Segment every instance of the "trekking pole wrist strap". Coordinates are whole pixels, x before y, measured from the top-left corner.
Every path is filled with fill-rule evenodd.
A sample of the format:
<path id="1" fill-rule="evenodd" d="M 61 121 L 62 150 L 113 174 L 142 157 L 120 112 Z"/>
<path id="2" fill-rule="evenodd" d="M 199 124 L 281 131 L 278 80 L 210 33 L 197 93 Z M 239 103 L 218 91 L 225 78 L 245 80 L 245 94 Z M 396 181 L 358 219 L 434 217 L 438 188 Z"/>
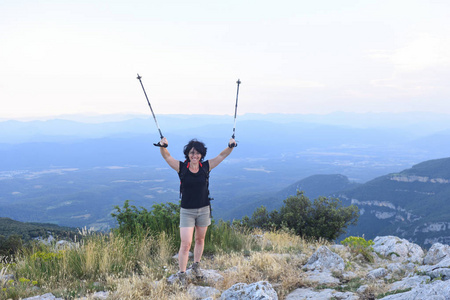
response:
<path id="1" fill-rule="evenodd" d="M 152 144 L 157 147 L 161 147 L 166 148 L 169 146 L 167 144 L 163 145 L 159 142 L 157 143 Z"/>

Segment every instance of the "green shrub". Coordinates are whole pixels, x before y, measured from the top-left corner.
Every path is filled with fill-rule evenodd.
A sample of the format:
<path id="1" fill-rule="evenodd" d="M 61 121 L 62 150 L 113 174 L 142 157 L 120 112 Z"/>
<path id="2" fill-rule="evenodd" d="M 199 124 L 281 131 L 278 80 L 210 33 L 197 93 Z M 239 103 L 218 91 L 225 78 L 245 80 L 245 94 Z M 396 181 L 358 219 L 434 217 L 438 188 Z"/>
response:
<path id="1" fill-rule="evenodd" d="M 333 198 L 320 197 L 311 202 L 309 198 L 305 196 L 303 192 L 298 191 L 296 196 L 291 196 L 284 200 L 284 204 L 279 211 L 275 210 L 268 212 L 266 208 L 262 206 L 256 209 L 250 218 L 243 218 L 241 224 L 251 227 L 261 228 L 265 230 L 277 230 L 282 229 L 291 231 L 298 235 L 303 237 L 316 239 L 323 238 L 330 241 L 335 239 L 345 232 L 346 228 L 350 225 L 355 225 L 359 217 L 358 208 L 353 205 L 347 207 L 343 207 L 339 199 Z"/>
<path id="2" fill-rule="evenodd" d="M 363 237 L 358 237 L 350 236 L 343 240 L 341 243 L 342 244 L 349 247 L 351 251 L 355 254 L 361 254 L 367 261 L 371 262 L 375 261 L 371 253 L 372 251 L 373 253 L 373 248 L 374 242 L 371 240 L 366 241 Z"/>
<path id="3" fill-rule="evenodd" d="M 151 236 L 157 236 L 163 233 L 171 238 L 172 247 L 176 249 L 180 246 L 179 220 L 180 216 L 179 209 L 179 204 L 170 203 L 158 204 L 153 205 L 150 211 L 142 207 L 139 210 L 136 206 L 129 205 L 129 200 L 126 200 L 123 207 L 115 206 L 116 212 L 111 215 L 116 219 L 119 226 L 115 231 L 120 235 L 132 237 L 143 236 L 147 233 Z M 217 224 L 213 219 L 211 224 L 208 229 L 205 238 L 205 253 L 213 254 L 219 251 L 226 252 L 237 251 L 241 251 L 249 245 L 248 238 L 242 232 L 244 229 L 236 224 L 231 225 L 231 223 L 220 220 Z"/>

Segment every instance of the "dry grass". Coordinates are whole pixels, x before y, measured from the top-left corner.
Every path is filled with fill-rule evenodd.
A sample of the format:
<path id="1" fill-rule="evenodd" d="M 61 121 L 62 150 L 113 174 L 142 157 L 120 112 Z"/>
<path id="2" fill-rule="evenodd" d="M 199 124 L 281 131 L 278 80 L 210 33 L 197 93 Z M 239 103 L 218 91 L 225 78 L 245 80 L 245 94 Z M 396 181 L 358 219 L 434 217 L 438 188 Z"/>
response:
<path id="1" fill-rule="evenodd" d="M 177 251 L 172 245 L 171 237 L 164 234 L 154 237 L 147 235 L 132 239 L 111 233 L 107 235 L 88 237 L 74 247 L 63 250 L 39 248 L 19 258 L 16 264 L 8 269 L 4 266 L 0 272 L 0 276 L 13 268 L 16 278 L 23 277 L 39 282 L 40 294 L 52 292 L 55 296 L 70 299 L 85 296 L 95 292 L 109 290 L 111 299 L 172 299 L 177 300 L 191 299 L 187 292 L 176 285 L 169 285 L 165 279 L 178 270 L 177 261 L 171 258 Z M 321 246 L 331 244 L 322 240 L 317 241 L 304 239 L 287 232 L 269 232 L 255 231 L 241 236 L 242 250 L 233 252 L 217 251 L 213 254 L 204 256 L 201 268 L 216 270 L 225 278 L 212 286 L 222 291 L 239 282 L 250 283 L 264 280 L 270 282 L 277 292 L 280 299 L 284 299 L 294 289 L 311 285 L 302 268 L 312 254 Z M 348 268 L 363 279 L 367 273 L 367 266 L 353 257 L 347 257 Z M 388 284 L 369 282 L 369 287 L 366 292 L 367 296 L 387 293 Z M 35 254 L 41 252 L 48 254 L 47 258 L 37 258 Z M 18 297 L 30 296 L 28 290 L 21 292 Z M 345 253 L 340 253 L 343 258 Z"/>
<path id="2" fill-rule="evenodd" d="M 128 278 L 108 278 L 108 282 L 116 287 L 115 292 L 111 295 L 111 299 L 115 299 L 119 300 L 126 299 L 144 299 L 175 300 L 188 300 L 192 299 L 186 292 L 186 291 L 175 285 L 170 285 L 164 280 L 156 281 L 154 278 L 145 276 L 138 276 L 134 275 Z"/>

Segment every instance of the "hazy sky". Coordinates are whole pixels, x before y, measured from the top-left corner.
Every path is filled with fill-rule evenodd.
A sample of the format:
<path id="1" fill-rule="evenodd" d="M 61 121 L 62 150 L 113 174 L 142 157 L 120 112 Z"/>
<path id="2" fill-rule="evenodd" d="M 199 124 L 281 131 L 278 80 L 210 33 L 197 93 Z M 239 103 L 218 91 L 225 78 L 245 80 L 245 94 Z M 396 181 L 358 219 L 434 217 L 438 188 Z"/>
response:
<path id="1" fill-rule="evenodd" d="M 187 113 L 233 114 L 236 94 L 236 80 L 240 77 L 239 113 L 327 113 L 335 111 L 370 112 L 432 111 L 450 113 L 450 1 L 379 0 L 375 1 L 326 0 L 228 1 L 78 0 L 0 0 L 0 118 L 37 117 L 51 115 L 84 113 L 95 114 L 124 113 L 150 113 L 136 74 L 140 74 L 156 114 Z"/>

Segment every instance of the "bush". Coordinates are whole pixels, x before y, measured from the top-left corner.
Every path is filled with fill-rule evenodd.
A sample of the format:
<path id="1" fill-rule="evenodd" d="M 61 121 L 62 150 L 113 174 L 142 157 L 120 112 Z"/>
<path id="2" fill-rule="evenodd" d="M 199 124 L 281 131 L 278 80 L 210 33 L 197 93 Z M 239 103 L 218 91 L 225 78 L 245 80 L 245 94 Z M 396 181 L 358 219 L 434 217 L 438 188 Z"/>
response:
<path id="1" fill-rule="evenodd" d="M 373 263 L 374 259 L 371 253 L 373 250 L 374 241 L 370 240 L 366 241 L 363 237 L 358 237 L 350 236 L 343 240 L 341 243 L 342 244 L 349 247 L 351 251 L 355 254 L 361 254 L 368 261 Z"/>
<path id="2" fill-rule="evenodd" d="M 22 238 L 18 235 L 11 235 L 7 238 L 3 237 L 5 236 L 0 235 L 0 257 L 4 260 L 10 259 L 14 259 L 15 255 L 22 249 L 23 245 Z"/>
<path id="3" fill-rule="evenodd" d="M 115 231 L 122 236 L 135 237 L 144 237 L 147 235 L 158 236 L 163 233 L 170 237 L 171 245 L 174 248 L 179 247 L 181 241 L 180 237 L 179 228 L 180 209 L 178 204 L 168 202 L 163 204 L 156 204 L 152 206 L 151 212 L 142 207 L 139 210 L 137 207 L 129 205 L 129 200 L 126 200 L 123 207 L 115 206 L 116 213 L 111 214 L 116 219 L 119 226 Z M 228 252 L 235 251 L 241 251 L 246 243 L 245 236 L 242 232 L 242 228 L 238 228 L 227 222 L 221 220 L 217 223 L 213 220 L 207 231 L 205 238 L 205 253 L 215 253 L 218 251 Z"/>
<path id="4" fill-rule="evenodd" d="M 243 219 L 242 224 L 252 227 L 256 227 L 264 229 L 287 229 L 302 237 L 319 238 L 323 238 L 327 240 L 334 240 L 347 231 L 344 230 L 350 225 L 355 225 L 359 217 L 358 208 L 353 205 L 347 207 L 343 207 L 339 199 L 333 198 L 320 197 L 311 202 L 309 198 L 305 196 L 303 192 L 298 191 L 296 196 L 292 196 L 284 200 L 284 204 L 279 211 L 275 210 L 270 212 L 263 206 L 255 210 L 251 218 Z"/>
<path id="5" fill-rule="evenodd" d="M 179 216 L 179 205 L 170 202 L 162 204 L 154 204 L 151 211 L 149 211 L 142 206 L 140 210 L 134 205 L 129 206 L 129 200 L 125 200 L 123 208 L 114 205 L 114 209 L 118 212 L 111 214 L 114 219 L 115 217 L 119 226 L 118 231 L 124 235 L 135 235 L 141 232 L 148 232 L 152 234 L 157 234 L 163 232 L 163 231 L 170 235 L 178 232 Z"/>

